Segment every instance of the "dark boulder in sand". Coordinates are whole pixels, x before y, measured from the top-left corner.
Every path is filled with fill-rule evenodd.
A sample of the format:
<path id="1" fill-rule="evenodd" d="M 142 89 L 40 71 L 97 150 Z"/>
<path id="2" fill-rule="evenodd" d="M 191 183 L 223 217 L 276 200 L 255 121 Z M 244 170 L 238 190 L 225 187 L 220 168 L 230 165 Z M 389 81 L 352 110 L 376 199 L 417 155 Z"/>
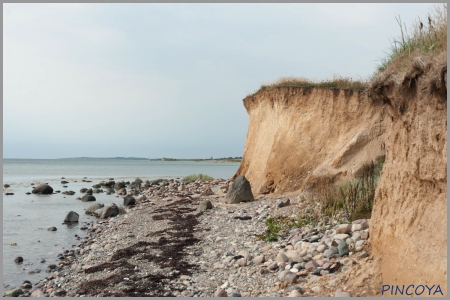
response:
<path id="1" fill-rule="evenodd" d="M 40 184 L 32 190 L 32 193 L 35 194 L 52 194 L 53 192 L 53 188 L 47 184 Z"/>
<path id="2" fill-rule="evenodd" d="M 135 205 L 136 203 L 136 201 L 134 197 L 129 195 L 125 197 L 124 198 L 124 205 Z"/>
<path id="3" fill-rule="evenodd" d="M 85 194 L 81 199 L 82 202 L 95 201 L 96 201 L 96 198 L 94 196 L 87 194 Z"/>
<path id="4" fill-rule="evenodd" d="M 208 200 L 204 200 L 206 201 L 202 201 L 199 205 L 198 210 L 199 212 L 206 211 L 208 209 L 212 209 L 213 207 L 212 203 Z"/>
<path id="5" fill-rule="evenodd" d="M 119 209 L 115 203 L 113 203 L 104 209 L 102 214 L 100 218 L 103 219 L 105 219 L 109 217 L 114 217 L 118 215 L 119 213 Z"/>
<path id="6" fill-rule="evenodd" d="M 74 212 L 75 211 L 70 211 L 66 216 L 64 220 L 65 223 L 71 223 L 78 222 L 79 218 L 79 217 L 78 213 Z"/>
<path id="7" fill-rule="evenodd" d="M 79 191 L 82 193 L 87 193 L 85 192 L 89 189 L 85 188 L 83 188 Z"/>
<path id="8" fill-rule="evenodd" d="M 225 203 L 230 204 L 237 204 L 241 202 L 248 202 L 253 200 L 254 198 L 251 190 L 251 186 L 249 181 L 242 174 L 235 179 L 228 191 L 225 198 Z"/>

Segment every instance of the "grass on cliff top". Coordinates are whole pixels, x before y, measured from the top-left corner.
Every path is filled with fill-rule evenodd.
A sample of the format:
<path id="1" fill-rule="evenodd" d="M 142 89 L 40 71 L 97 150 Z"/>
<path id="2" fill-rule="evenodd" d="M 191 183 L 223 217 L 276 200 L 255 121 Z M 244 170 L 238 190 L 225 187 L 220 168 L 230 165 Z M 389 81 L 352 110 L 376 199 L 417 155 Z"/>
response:
<path id="1" fill-rule="evenodd" d="M 398 72 L 410 67 L 410 63 L 411 59 L 422 56 L 447 50 L 447 4 L 443 3 L 434 7 L 430 12 L 426 20 L 417 19 L 412 25 L 409 31 L 408 31 L 404 22 L 402 25 L 401 16 L 395 17 L 399 25 L 401 35 L 392 39 L 390 48 L 385 57 L 381 59 L 380 64 L 378 64 L 376 73 L 382 72 L 389 68 Z"/>
<path id="2" fill-rule="evenodd" d="M 184 181 L 188 183 L 194 182 L 199 179 L 202 181 L 210 181 L 214 180 L 214 178 L 208 175 L 199 173 L 201 174 L 195 174 L 189 175 L 183 178 L 183 182 Z"/>
<path id="3" fill-rule="evenodd" d="M 336 88 L 343 89 L 360 90 L 364 90 L 367 86 L 367 81 L 363 80 L 354 80 L 351 78 L 347 78 L 338 76 L 334 76 L 332 80 L 316 81 L 300 77 L 283 77 L 272 83 L 266 84 L 261 85 L 260 89 L 254 93 L 248 96 L 253 95 L 260 91 L 267 90 L 272 88 L 281 87 L 296 87 L 319 88 Z"/>

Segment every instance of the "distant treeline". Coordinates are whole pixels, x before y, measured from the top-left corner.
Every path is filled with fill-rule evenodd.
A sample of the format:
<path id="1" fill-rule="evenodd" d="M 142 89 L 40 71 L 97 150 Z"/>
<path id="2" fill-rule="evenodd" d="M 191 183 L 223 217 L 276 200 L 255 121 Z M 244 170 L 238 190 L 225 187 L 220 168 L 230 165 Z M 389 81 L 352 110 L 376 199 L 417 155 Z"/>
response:
<path id="1" fill-rule="evenodd" d="M 71 158 L 59 158 L 62 159 L 109 159 L 126 160 L 151 160 L 148 158 L 130 157 L 75 157 Z"/>
<path id="2" fill-rule="evenodd" d="M 242 159 L 242 157 L 230 157 L 216 158 L 210 157 L 212 158 L 200 159 L 182 159 L 170 158 L 162 157 L 164 158 L 160 158 L 150 159 L 153 161 L 197 161 L 195 162 L 202 161 L 221 161 L 236 162 L 240 162 Z"/>

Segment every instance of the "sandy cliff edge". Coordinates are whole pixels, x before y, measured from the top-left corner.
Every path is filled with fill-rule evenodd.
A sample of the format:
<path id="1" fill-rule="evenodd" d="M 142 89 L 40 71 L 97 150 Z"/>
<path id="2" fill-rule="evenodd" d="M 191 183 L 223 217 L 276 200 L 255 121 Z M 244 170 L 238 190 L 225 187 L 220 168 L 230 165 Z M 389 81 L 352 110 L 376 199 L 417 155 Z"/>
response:
<path id="1" fill-rule="evenodd" d="M 362 164 L 367 163 L 384 154 L 384 142 L 387 137 L 386 129 L 390 121 L 386 108 L 381 101 L 374 103 L 363 92 L 351 90 L 295 87 L 277 87 L 262 91 L 243 99 L 244 105 L 250 117 L 249 125 L 242 163 L 235 176 L 244 175 L 251 182 L 253 193 L 289 192 L 312 187 L 319 181 L 326 178 L 333 180 L 352 178 L 355 172 Z"/>

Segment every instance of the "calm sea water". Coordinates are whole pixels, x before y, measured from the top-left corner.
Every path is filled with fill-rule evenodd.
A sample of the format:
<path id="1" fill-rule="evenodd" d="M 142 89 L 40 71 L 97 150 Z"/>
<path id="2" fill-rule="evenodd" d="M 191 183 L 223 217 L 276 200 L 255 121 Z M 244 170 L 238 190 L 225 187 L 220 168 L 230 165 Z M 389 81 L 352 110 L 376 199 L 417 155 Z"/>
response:
<path id="1" fill-rule="evenodd" d="M 202 173 L 217 178 L 227 179 L 233 176 L 239 167 L 239 163 L 183 162 L 167 162 L 143 160 L 85 159 L 3 159 L 3 184 L 11 184 L 8 189 L 3 188 L 3 194 L 7 192 L 14 192 L 11 196 L 3 195 L 3 288 L 7 289 L 20 286 L 23 280 L 30 280 L 34 285 L 49 274 L 44 272 L 48 265 L 58 263 L 57 254 L 72 248 L 79 243 L 75 238 L 75 234 L 83 237 L 85 232 L 79 229 L 85 222 L 90 222 L 96 218 L 84 214 L 84 209 L 92 203 L 75 200 L 81 196 L 80 189 L 84 187 L 88 188 L 102 180 L 113 178 L 117 181 L 131 181 L 138 177 L 145 181 L 161 178 L 181 178 L 186 175 Z M 75 190 L 75 195 L 54 194 L 50 195 L 25 195 L 40 183 L 47 183 L 52 186 L 55 191 Z M 114 203 L 121 205 L 123 201 L 120 196 L 101 194 L 94 194 L 98 202 L 106 204 Z M 79 223 L 75 225 L 68 225 L 62 224 L 65 215 L 72 210 L 80 215 Z M 14 258 L 22 255 L 24 262 L 16 265 Z M 65 177 L 64 181 L 69 181 L 65 189 L 61 183 L 61 177 Z M 52 232 L 46 229 L 52 226 L 57 227 L 57 231 Z M 93 182 L 87 183 L 81 181 L 85 177 Z M 46 263 L 40 263 L 41 259 L 46 259 Z M 28 273 L 36 270 L 35 274 Z M 12 247 L 13 242 L 18 245 Z"/>

